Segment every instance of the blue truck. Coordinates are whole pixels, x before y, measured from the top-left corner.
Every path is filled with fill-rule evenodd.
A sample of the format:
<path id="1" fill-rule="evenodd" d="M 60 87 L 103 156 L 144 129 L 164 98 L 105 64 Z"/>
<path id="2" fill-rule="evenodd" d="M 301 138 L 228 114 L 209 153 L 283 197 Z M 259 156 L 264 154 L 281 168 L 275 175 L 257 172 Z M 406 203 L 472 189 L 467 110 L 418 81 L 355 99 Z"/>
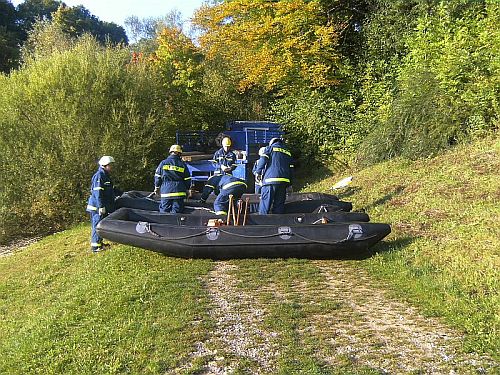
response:
<path id="1" fill-rule="evenodd" d="M 213 158 L 215 151 L 221 147 L 221 142 L 223 137 L 230 137 L 232 141 L 231 149 L 234 151 L 237 157 L 237 167 L 233 172 L 233 176 L 243 179 L 247 182 L 249 192 L 253 192 L 254 186 L 254 177 L 252 173 L 252 168 L 256 160 L 259 158 L 258 151 L 261 147 L 266 146 L 271 139 L 275 137 L 281 137 L 284 133 L 280 124 L 266 121 L 233 121 L 227 124 L 227 129 L 222 132 L 196 131 L 176 131 L 176 142 L 183 147 L 183 158 L 186 163 L 191 174 L 193 183 L 195 190 L 201 190 L 204 184 L 215 171 L 215 164 Z"/>

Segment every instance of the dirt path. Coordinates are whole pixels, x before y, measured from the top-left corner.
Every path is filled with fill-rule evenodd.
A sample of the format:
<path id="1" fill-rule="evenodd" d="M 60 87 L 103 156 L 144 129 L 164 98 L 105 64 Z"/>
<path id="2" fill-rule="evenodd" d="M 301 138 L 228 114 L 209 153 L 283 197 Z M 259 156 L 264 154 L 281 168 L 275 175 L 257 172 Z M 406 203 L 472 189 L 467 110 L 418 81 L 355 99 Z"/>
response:
<path id="1" fill-rule="evenodd" d="M 8 256 L 13 254 L 18 251 L 21 251 L 28 246 L 40 240 L 43 237 L 32 237 L 34 238 L 29 238 L 15 241 L 7 245 L 0 245 L 0 257 L 4 256 Z"/>
<path id="2" fill-rule="evenodd" d="M 188 365 L 184 366 L 182 370 L 187 370 L 193 367 L 194 363 L 204 361 L 205 365 L 195 374 L 214 374 L 218 375 L 234 373 L 241 367 L 240 363 L 246 363 L 245 367 L 250 364 L 253 374 L 272 373 L 278 352 L 278 348 L 274 341 L 277 336 L 276 332 L 267 332 L 260 327 L 265 315 L 265 307 L 259 302 L 258 297 L 250 294 L 238 286 L 238 280 L 231 275 L 237 271 L 238 267 L 227 262 L 216 262 L 214 268 L 205 282 L 209 295 L 212 308 L 210 315 L 215 323 L 215 329 L 209 333 L 209 338 L 204 342 L 197 343 L 197 350 L 191 354 L 191 358 Z M 172 373 L 181 373 L 180 369 L 176 369 Z"/>
<path id="3" fill-rule="evenodd" d="M 299 280 L 293 292 L 309 303 L 319 303 L 327 299 L 337 302 L 338 308 L 306 317 L 307 327 L 300 332 L 305 342 L 317 342 L 315 355 L 318 362 L 327 364 L 332 370 L 347 365 L 359 370 L 367 369 L 382 374 L 496 374 L 500 369 L 497 362 L 471 354 L 460 354 L 461 335 L 447 327 L 437 319 L 426 318 L 409 305 L 393 300 L 366 273 L 355 270 L 342 261 L 314 261 L 313 265 L 320 270 L 323 281 L 318 285 L 312 286 Z M 266 315 L 266 307 L 259 299 L 259 295 L 242 286 L 238 277 L 238 267 L 228 262 L 217 262 L 205 283 L 211 300 L 212 309 L 210 314 L 216 325 L 205 342 L 199 343 L 197 349 L 191 356 L 191 363 L 205 363 L 197 374 L 231 374 L 245 368 L 256 374 L 275 373 L 280 350 L 277 344 L 280 332 L 267 332 L 263 327 L 263 321 Z M 276 295 L 283 299 L 289 297 L 283 290 L 275 290 Z M 187 364 L 183 370 L 193 367 Z M 182 372 L 177 369 L 174 373 Z"/>
<path id="4" fill-rule="evenodd" d="M 329 314 L 316 317 L 312 323 L 312 328 L 321 334 L 328 346 L 324 353 L 317 353 L 321 356 L 327 354 L 323 359 L 335 366 L 339 356 L 347 356 L 351 361 L 379 371 L 383 373 L 398 374 L 456 374 L 497 373 L 499 366 L 489 359 L 470 354 L 459 354 L 462 336 L 446 326 L 437 319 L 427 318 L 407 304 L 393 300 L 367 274 L 359 270 L 355 271 L 341 262 L 325 261 L 313 262 L 320 270 L 325 279 L 323 292 L 340 303 L 340 308 Z"/>

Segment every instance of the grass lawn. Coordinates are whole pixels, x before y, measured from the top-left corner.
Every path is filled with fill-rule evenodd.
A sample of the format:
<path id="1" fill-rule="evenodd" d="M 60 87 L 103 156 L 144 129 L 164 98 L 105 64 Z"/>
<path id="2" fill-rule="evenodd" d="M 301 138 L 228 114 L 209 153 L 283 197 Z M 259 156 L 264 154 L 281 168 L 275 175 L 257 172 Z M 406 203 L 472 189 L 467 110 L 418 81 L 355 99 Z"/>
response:
<path id="1" fill-rule="evenodd" d="M 95 374 L 124 372 L 139 373 L 161 373 L 185 360 L 193 349 L 193 342 L 201 340 L 208 329 L 204 315 L 207 310 L 201 279 L 211 268 L 211 261 L 175 259 L 126 246 L 115 245 L 112 250 L 98 254 L 88 253 L 89 225 L 82 225 L 73 229 L 50 236 L 16 255 L 0 259 L 0 373 L 62 373 Z"/>
<path id="2" fill-rule="evenodd" d="M 361 316 L 343 316 L 349 301 L 330 284 L 330 294 L 325 293 L 327 274 L 321 268 L 352 270 L 351 281 L 356 279 L 356 271 L 366 271 L 389 287 L 389 293 L 420 307 L 428 316 L 443 316 L 449 324 L 467 335 L 463 349 L 488 354 L 498 360 L 500 321 L 499 277 L 500 259 L 500 141 L 487 139 L 468 146 L 462 146 L 434 158 L 413 162 L 397 159 L 364 169 L 339 173 L 320 171 L 303 190 L 329 192 L 335 181 L 350 174 L 355 175 L 351 187 L 338 192 L 342 199 L 352 201 L 356 209 L 365 208 L 374 222 L 386 222 L 392 225 L 393 233 L 375 248 L 375 255 L 365 260 L 338 263 L 291 259 L 251 259 L 217 263 L 207 260 L 189 260 L 170 258 L 148 251 L 120 245 L 100 254 L 89 253 L 89 225 L 85 224 L 48 237 L 14 255 L 0 258 L 0 373 L 13 374 L 40 373 L 69 373 L 80 374 L 137 373 L 196 373 L 214 361 L 231 366 L 235 373 L 251 373 L 266 366 L 252 357 L 253 344 L 272 365 L 272 373 L 291 374 L 380 374 L 373 362 L 356 362 L 351 355 L 339 353 L 335 333 Z M 232 341 L 231 330 L 241 326 L 253 331 L 245 331 L 251 347 Z M 237 315 L 229 321 L 222 315 L 226 310 Z M 200 343 L 209 349 L 195 353 Z M 338 319 L 341 324 L 336 327 L 328 319 Z M 377 349 L 367 346 L 367 357 Z M 219 316 L 213 312 L 218 302 Z M 358 340 L 365 340 L 361 331 Z"/>
<path id="3" fill-rule="evenodd" d="M 339 198 L 354 202 L 354 209 L 364 208 L 373 221 L 391 223 L 393 233 L 387 238 L 388 242 L 377 247 L 378 255 L 356 264 L 367 269 L 374 275 L 389 282 L 397 294 L 424 308 L 427 314 L 445 316 L 448 322 L 466 333 L 466 349 L 487 352 L 499 359 L 500 353 L 500 253 L 500 140 L 496 138 L 480 141 L 474 144 L 459 147 L 436 157 L 413 162 L 401 159 L 396 159 L 361 170 L 346 171 L 341 175 L 331 172 L 328 178 L 323 172 L 314 183 L 305 186 L 303 190 L 327 192 L 339 178 L 352 174 L 355 179 L 351 187 L 339 192 Z"/>

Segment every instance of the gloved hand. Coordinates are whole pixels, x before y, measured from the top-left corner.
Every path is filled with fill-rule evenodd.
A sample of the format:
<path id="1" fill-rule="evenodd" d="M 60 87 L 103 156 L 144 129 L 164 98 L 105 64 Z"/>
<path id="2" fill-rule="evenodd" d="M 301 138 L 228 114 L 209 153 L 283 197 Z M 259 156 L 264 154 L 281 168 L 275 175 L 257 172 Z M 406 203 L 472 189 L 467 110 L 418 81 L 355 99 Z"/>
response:
<path id="1" fill-rule="evenodd" d="M 160 195 L 160 189 L 159 187 L 155 187 L 154 191 L 154 195 Z"/>
<path id="2" fill-rule="evenodd" d="M 255 181 L 259 184 L 261 184 L 262 180 L 262 176 L 260 175 L 255 175 Z"/>
<path id="3" fill-rule="evenodd" d="M 102 216 L 106 214 L 106 210 L 105 207 L 102 207 L 98 209 L 98 213 L 101 217 Z"/>
<path id="4" fill-rule="evenodd" d="M 230 168 L 232 167 L 230 167 L 223 165 L 222 164 L 221 169 L 222 171 L 226 172 L 232 169 Z"/>

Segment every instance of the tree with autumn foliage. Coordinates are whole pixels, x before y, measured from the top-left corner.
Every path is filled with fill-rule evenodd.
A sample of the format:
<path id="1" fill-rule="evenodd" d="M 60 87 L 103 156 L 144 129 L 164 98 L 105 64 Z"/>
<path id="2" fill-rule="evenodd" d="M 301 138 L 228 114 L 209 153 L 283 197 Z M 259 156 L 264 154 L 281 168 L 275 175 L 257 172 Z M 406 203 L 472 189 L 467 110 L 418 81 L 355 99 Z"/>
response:
<path id="1" fill-rule="evenodd" d="M 201 32 L 199 39 L 200 46 L 209 60 L 221 56 L 231 67 L 236 76 L 239 90 L 244 91 L 255 86 L 261 87 L 268 92 L 278 91 L 283 93 L 301 86 L 316 88 L 328 87 L 337 83 L 340 60 L 336 47 L 343 24 L 335 24 L 330 21 L 320 2 L 300 0 L 266 2 L 258 1 L 237 0 L 202 6 L 195 14 L 194 22 Z"/>
<path id="2" fill-rule="evenodd" d="M 236 89 L 233 71 L 227 63 L 219 56 L 215 56 L 211 59 L 207 59 L 203 49 L 194 44 L 193 40 L 186 36 L 179 25 L 170 25 L 163 28 L 158 37 L 158 48 L 153 58 L 154 62 L 161 73 L 167 111 L 180 129 L 222 129 L 228 121 L 233 120 L 251 118 L 264 118 L 264 95 L 256 90 L 241 92 Z"/>

